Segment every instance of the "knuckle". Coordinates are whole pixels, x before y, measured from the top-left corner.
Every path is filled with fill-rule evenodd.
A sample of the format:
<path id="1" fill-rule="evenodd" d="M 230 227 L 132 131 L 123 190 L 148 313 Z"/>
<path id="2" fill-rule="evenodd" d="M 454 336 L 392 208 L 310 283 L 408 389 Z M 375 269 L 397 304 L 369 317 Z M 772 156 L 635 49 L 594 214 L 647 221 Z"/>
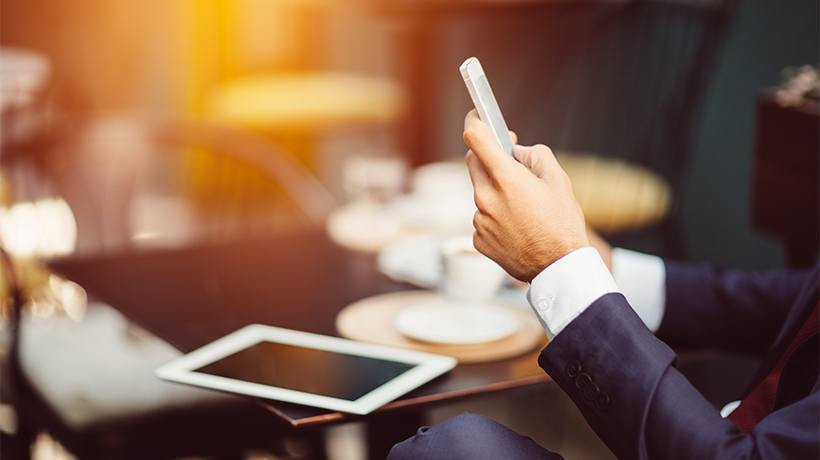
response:
<path id="1" fill-rule="evenodd" d="M 473 234 L 473 244 L 476 250 L 479 250 L 481 253 L 481 249 L 483 246 L 482 238 L 479 232 L 476 230 Z"/>
<path id="2" fill-rule="evenodd" d="M 475 230 L 481 232 L 483 236 L 488 229 L 488 217 L 485 213 L 479 210 L 474 213 L 473 220 L 473 226 Z"/>
<path id="3" fill-rule="evenodd" d="M 482 232 L 477 230 L 473 235 L 473 245 L 475 249 L 482 254 L 487 255 L 489 247 L 486 242 L 486 236 Z"/>
<path id="4" fill-rule="evenodd" d="M 546 153 L 552 154 L 552 152 L 551 148 L 544 144 L 538 144 L 537 143 L 536 148 Z"/>
<path id="5" fill-rule="evenodd" d="M 486 195 L 482 192 L 476 191 L 474 194 L 474 201 L 477 208 L 481 211 L 486 211 L 490 204 L 488 199 Z"/>

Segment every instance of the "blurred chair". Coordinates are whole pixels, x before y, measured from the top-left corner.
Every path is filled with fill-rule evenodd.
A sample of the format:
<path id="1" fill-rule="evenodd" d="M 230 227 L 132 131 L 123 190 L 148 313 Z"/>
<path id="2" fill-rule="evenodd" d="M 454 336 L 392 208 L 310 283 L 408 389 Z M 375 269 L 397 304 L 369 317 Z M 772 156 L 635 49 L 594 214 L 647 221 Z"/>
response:
<path id="1" fill-rule="evenodd" d="M 587 219 L 603 232 L 617 232 L 616 239 L 629 238 L 629 231 L 640 227 L 642 213 L 632 209 L 653 205 L 647 214 L 661 216 L 660 223 L 647 231 L 631 234 L 637 246 L 645 246 L 650 235 L 661 242 L 661 248 L 650 248 L 670 256 L 682 256 L 683 244 L 678 225 L 678 202 L 694 140 L 694 134 L 705 90 L 714 69 L 735 2 L 730 0 L 647 0 L 628 2 L 588 2 L 578 7 L 590 13 L 585 25 L 555 30 L 561 40 L 544 39 L 546 50 L 538 51 L 512 104 L 518 118 L 535 110 L 534 103 L 547 108 L 546 116 L 524 123 L 522 131 L 535 134 L 556 151 L 580 154 L 580 160 L 573 163 L 577 173 L 585 177 L 575 184 L 581 196 L 595 196 L 595 210 L 587 213 Z M 618 164 L 638 166 L 640 175 L 628 168 L 619 168 L 629 173 L 620 175 Z M 652 172 L 656 178 L 648 178 L 644 172 Z"/>
<path id="2" fill-rule="evenodd" d="M 43 162 L 46 174 L 74 211 L 78 227 L 78 250 L 85 251 L 97 247 L 107 250 L 138 244 L 185 242 L 190 239 L 215 238 L 247 231 L 267 231 L 296 225 L 320 223 L 334 206 L 334 199 L 314 175 L 291 156 L 261 136 L 245 130 L 203 122 L 142 120 L 125 116 L 117 116 L 80 123 L 63 129 L 65 133 Z M 191 182 L 201 175 L 224 187 L 207 195 L 192 195 Z M 215 162 L 204 166 L 185 161 L 192 149 L 206 149 Z M 229 167 L 236 164 L 256 171 L 252 177 L 237 176 Z M 255 195 L 260 184 L 268 190 Z"/>
<path id="3" fill-rule="evenodd" d="M 82 321 L 59 315 L 41 320 L 21 319 L 21 299 L 16 299 L 12 323 L 12 342 L 7 373 L 18 418 L 18 451 L 23 456 L 37 433 L 48 432 L 78 458 L 174 458 L 184 456 L 241 458 L 243 452 L 256 449 L 291 455 L 325 456 L 321 432 L 293 433 L 286 424 L 248 399 L 161 382 L 153 374 L 154 368 L 180 354 L 169 345 L 132 324 L 111 307 L 98 303 L 91 303 Z M 142 193 L 141 182 L 173 182 L 188 175 L 177 162 L 190 146 L 199 146 L 254 166 L 281 190 L 283 201 L 270 207 L 246 207 L 241 198 L 225 197 L 227 212 L 216 216 L 195 214 L 183 233 L 166 242 L 161 235 L 150 235 L 165 244 L 184 244 L 189 240 L 227 236 L 221 223 L 226 217 L 238 222 L 228 235 L 239 236 L 235 231 L 270 231 L 269 217 L 278 222 L 321 222 L 333 203 L 332 197 L 307 170 L 261 137 L 240 130 L 193 122 L 143 122 L 120 117 L 71 127 L 44 163 L 52 168 L 47 174 L 59 183 L 58 190 L 75 187 L 65 195 L 71 205 L 91 210 L 77 215 L 80 242 L 84 231 L 98 229 L 122 233 L 93 251 L 121 249 L 144 242 L 133 224 L 133 210 Z M 159 207 L 158 221 L 179 222 L 180 208 Z M 113 213 L 115 224 L 93 220 Z M 259 220 L 254 217 L 267 211 L 276 214 Z M 173 225 L 151 230 L 175 232 Z M 208 223 L 218 224 L 214 235 Z M 182 187 L 182 201 L 189 199 Z M 162 167 L 149 167 L 155 161 Z"/>

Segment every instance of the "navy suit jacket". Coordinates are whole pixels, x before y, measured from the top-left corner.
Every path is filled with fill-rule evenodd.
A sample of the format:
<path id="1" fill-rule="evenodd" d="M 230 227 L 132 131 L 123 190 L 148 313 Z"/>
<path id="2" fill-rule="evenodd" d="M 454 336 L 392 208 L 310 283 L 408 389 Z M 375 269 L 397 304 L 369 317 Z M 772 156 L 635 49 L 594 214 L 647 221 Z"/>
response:
<path id="1" fill-rule="evenodd" d="M 621 294 L 607 294 L 594 303 L 564 329 L 540 355 L 539 364 L 571 397 L 593 429 L 618 457 L 624 459 L 696 459 L 773 458 L 820 459 L 820 394 L 818 390 L 818 343 L 816 338 L 796 351 L 782 373 L 774 410 L 748 434 L 740 432 L 730 420 L 721 418 L 718 411 L 675 369 L 675 354 L 670 347 L 719 349 L 762 355 L 763 361 L 750 389 L 766 376 L 818 301 L 818 271 L 753 274 L 719 270 L 707 265 L 688 265 L 667 262 L 667 294 L 664 318 L 656 337 L 645 326 Z"/>

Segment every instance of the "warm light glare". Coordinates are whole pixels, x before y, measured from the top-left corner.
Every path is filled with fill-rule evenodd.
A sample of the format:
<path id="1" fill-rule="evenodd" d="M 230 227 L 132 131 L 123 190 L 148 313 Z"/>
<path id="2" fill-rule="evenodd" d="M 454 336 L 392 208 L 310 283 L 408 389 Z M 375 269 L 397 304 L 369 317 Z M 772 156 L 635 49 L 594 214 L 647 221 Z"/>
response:
<path id="1" fill-rule="evenodd" d="M 77 228 L 73 213 L 64 200 L 54 198 L 16 204 L 10 207 L 0 208 L 0 241 L 7 250 L 16 257 L 32 257 L 53 256 L 72 252 L 76 245 Z"/>

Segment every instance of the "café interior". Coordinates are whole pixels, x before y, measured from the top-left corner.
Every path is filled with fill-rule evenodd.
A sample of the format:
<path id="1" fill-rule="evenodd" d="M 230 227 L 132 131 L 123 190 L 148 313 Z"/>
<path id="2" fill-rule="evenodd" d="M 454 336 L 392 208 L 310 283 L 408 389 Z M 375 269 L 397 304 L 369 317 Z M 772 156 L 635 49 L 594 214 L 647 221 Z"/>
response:
<path id="1" fill-rule="evenodd" d="M 139 2 L 2 0 L 0 4 L 0 351 L 0 457 L 42 460 L 101 458 L 376 459 L 418 430 L 466 411 L 491 417 L 569 459 L 615 458 L 560 388 L 538 367 L 537 356 L 548 340 L 527 301 L 527 284 L 480 263 L 490 261 L 471 249 L 449 250 L 448 242 L 472 237 L 475 208 L 462 135 L 464 115 L 474 107 L 458 68 L 471 55 L 480 59 L 505 120 L 522 145 L 548 144 L 569 177 L 588 226 L 616 246 L 677 260 L 709 262 L 740 269 L 765 270 L 812 266 L 818 256 L 818 4 L 814 1 L 689 0 L 605 1 L 492 0 L 149 0 Z M 157 368 L 253 323 L 450 357 L 455 367 L 364 415 L 160 379 Z M 680 350 L 677 367 L 716 408 L 739 397 L 757 364 L 752 356 Z M 298 354 L 290 360 L 294 380 L 312 378 L 301 370 Z"/>

